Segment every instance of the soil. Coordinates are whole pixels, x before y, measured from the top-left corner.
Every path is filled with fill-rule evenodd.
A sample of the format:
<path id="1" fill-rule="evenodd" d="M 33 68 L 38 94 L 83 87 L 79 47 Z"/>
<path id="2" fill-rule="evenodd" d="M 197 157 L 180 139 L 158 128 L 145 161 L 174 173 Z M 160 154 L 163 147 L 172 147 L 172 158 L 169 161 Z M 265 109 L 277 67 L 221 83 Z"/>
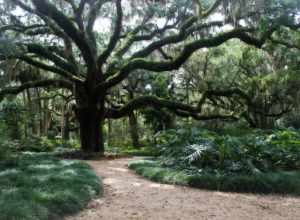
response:
<path id="1" fill-rule="evenodd" d="M 66 220 L 153 220 L 228 220 L 300 220 L 300 198 L 296 197 L 273 195 L 257 195 L 251 194 L 229 193 L 202 190 L 185 187 L 154 183 L 139 176 L 127 168 L 127 163 L 133 159 L 125 158 L 111 160 L 87 161 L 94 169 L 99 176 L 102 177 L 104 184 L 104 197 L 91 201 L 87 208 L 75 216 L 66 217 Z"/>

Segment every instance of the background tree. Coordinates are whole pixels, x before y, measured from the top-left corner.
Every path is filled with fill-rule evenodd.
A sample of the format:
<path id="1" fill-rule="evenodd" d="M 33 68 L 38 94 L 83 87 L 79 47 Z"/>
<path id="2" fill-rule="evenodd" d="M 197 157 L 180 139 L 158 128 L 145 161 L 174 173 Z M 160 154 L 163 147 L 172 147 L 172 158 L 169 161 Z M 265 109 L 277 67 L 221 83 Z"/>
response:
<path id="1" fill-rule="evenodd" d="M 28 1 L 16 0 L 1 3 L 1 32 L 4 39 L 10 39 L 13 50 L 6 50 L 3 44 L 1 50 L 1 60 L 18 60 L 41 69 L 44 77 L 40 79 L 20 84 L 12 87 L 6 85 L 0 92 L 1 96 L 8 94 L 17 94 L 28 88 L 49 87 L 62 88 L 71 91 L 76 101 L 76 116 L 80 126 L 81 147 L 85 151 L 104 152 L 103 137 L 103 124 L 105 118 L 119 118 L 127 116 L 135 110 L 146 107 L 165 108 L 172 112 L 181 116 L 189 116 L 199 120 L 233 117 L 229 115 L 210 115 L 202 112 L 202 106 L 209 96 L 229 96 L 238 92 L 234 89 L 223 91 L 206 91 L 196 106 L 182 103 L 177 100 L 168 100 L 152 96 L 140 96 L 117 108 L 109 107 L 106 98 L 112 88 L 116 87 L 129 77 L 139 70 L 154 72 L 167 72 L 178 69 L 186 62 L 193 53 L 203 48 L 217 47 L 231 39 L 237 38 L 247 44 L 260 48 L 282 25 L 296 29 L 300 26 L 296 19 L 296 8 L 300 5 L 294 0 L 288 5 L 275 2 L 249 1 L 198 1 L 193 3 L 189 1 L 166 1 L 162 3 L 153 1 L 89 0 L 34 0 Z M 98 24 L 111 19 L 108 30 L 101 30 L 97 28 Z M 171 47 L 174 53 L 168 55 L 164 50 Z M 217 14 L 223 14 L 219 20 L 210 19 Z M 161 56 L 153 56 L 155 51 L 160 51 Z M 197 11 L 192 7 L 197 5 Z M 226 24 L 231 28 L 225 29 Z"/>

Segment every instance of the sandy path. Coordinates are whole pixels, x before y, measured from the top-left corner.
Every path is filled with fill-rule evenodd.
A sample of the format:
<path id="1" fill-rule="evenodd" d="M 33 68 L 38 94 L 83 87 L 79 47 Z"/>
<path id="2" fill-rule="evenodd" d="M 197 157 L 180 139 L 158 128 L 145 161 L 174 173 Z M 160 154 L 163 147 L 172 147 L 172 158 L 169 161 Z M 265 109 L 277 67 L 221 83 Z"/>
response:
<path id="1" fill-rule="evenodd" d="M 97 174 L 103 178 L 104 184 L 104 198 L 92 201 L 89 205 L 87 209 L 75 216 L 68 217 L 67 220 L 120 220 L 124 219 L 133 220 L 200 220 L 204 219 L 235 220 L 246 220 L 250 219 L 257 220 L 300 220 L 300 198 L 273 196 L 264 196 L 244 194 L 215 192 L 195 189 L 184 187 L 153 183 L 136 175 L 131 171 L 127 169 L 127 164 L 130 159 L 116 159 L 118 160 L 92 161 L 89 162 L 95 170 Z"/>

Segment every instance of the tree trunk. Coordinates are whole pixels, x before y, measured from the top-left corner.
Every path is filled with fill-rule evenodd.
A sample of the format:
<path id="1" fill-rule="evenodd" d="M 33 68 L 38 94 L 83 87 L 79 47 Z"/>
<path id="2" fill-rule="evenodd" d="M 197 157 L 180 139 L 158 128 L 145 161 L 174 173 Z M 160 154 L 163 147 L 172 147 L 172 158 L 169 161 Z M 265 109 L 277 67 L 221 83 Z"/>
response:
<path id="1" fill-rule="evenodd" d="M 107 120 L 108 124 L 108 129 L 107 140 L 108 146 L 111 146 L 112 144 L 112 140 L 113 136 L 112 131 L 112 120 L 110 119 Z"/>
<path id="2" fill-rule="evenodd" d="M 27 119 L 24 123 L 24 138 L 27 139 L 28 135 L 28 126 Z M 28 104 L 26 100 L 26 91 L 22 93 L 23 97 L 23 100 L 24 106 L 28 105 Z"/>
<path id="3" fill-rule="evenodd" d="M 88 83 L 84 86 L 80 85 L 76 85 L 76 92 L 75 96 L 76 100 L 75 114 L 79 123 L 79 128 L 81 144 L 81 151 L 88 153 L 98 153 L 102 155 L 104 154 L 104 136 L 103 131 L 105 110 L 104 109 L 105 105 L 104 103 L 106 91 L 102 91 L 96 94 L 92 89 L 95 85 L 93 83 Z"/>
<path id="4" fill-rule="evenodd" d="M 48 108 L 49 110 L 49 100 L 45 99 L 47 100 L 44 100 L 43 105 L 43 131 L 42 131 L 45 136 L 48 136 L 49 123 L 50 117 L 49 112 Z"/>
<path id="5" fill-rule="evenodd" d="M 34 117 L 35 119 L 34 113 L 34 109 L 32 99 L 31 95 L 32 96 L 30 89 L 26 89 L 26 93 L 28 102 L 27 103 L 28 105 L 29 119 L 28 127 L 30 128 L 30 135 L 35 135 L 35 131 L 34 126 L 35 122 Z"/>
<path id="6" fill-rule="evenodd" d="M 88 152 L 91 153 L 96 152 L 102 154 L 104 153 L 104 145 L 103 124 L 103 115 L 102 111 L 98 110 L 95 105 L 95 107 L 83 108 L 79 108 L 76 113 L 79 123 L 80 128 L 81 148 L 84 152 Z"/>
<path id="7" fill-rule="evenodd" d="M 129 128 L 131 136 L 132 142 L 133 147 L 138 148 L 140 147 L 138 131 L 138 126 L 136 116 L 133 111 L 129 115 L 129 124 L 130 128 Z"/>
<path id="8" fill-rule="evenodd" d="M 63 104 L 61 110 L 61 115 L 60 122 L 61 126 L 60 127 L 60 131 L 62 139 L 64 139 L 65 125 L 66 110 L 66 106 L 67 105 Z"/>
<path id="9" fill-rule="evenodd" d="M 36 123 L 37 129 L 37 134 L 39 137 L 43 135 L 42 132 L 43 129 L 42 128 L 43 124 L 42 111 L 41 97 L 40 91 L 39 88 L 35 88 L 36 98 L 35 102 L 38 114 L 36 115 L 38 115 Z"/>
<path id="10" fill-rule="evenodd" d="M 62 139 L 66 141 L 68 141 L 70 138 L 70 127 L 69 123 L 70 117 L 70 113 L 68 111 L 68 109 L 63 118 L 64 119 L 63 123 L 62 132 Z"/>

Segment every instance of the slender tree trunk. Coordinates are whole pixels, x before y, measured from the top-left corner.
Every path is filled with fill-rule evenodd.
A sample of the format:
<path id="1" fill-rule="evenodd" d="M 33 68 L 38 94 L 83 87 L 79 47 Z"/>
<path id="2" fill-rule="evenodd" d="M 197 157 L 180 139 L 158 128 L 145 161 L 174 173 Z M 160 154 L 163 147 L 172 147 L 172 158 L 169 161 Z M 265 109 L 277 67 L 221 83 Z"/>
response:
<path id="1" fill-rule="evenodd" d="M 49 110 L 49 100 L 45 99 L 47 100 L 44 100 L 43 105 L 43 134 L 46 136 L 48 136 L 49 122 L 50 118 L 48 108 Z"/>
<path id="2" fill-rule="evenodd" d="M 112 120 L 110 119 L 107 120 L 108 124 L 108 128 L 107 141 L 109 147 L 112 143 L 112 136 L 113 138 L 112 129 Z"/>
<path id="3" fill-rule="evenodd" d="M 43 124 L 42 109 L 41 98 L 40 100 L 41 96 L 39 88 L 35 88 L 36 96 L 36 106 L 38 114 L 37 123 L 36 121 L 37 130 L 37 134 L 38 136 L 42 136 L 43 135 L 42 131 L 43 133 Z"/>
<path id="4" fill-rule="evenodd" d="M 34 108 L 32 100 L 32 95 L 30 89 L 27 89 L 26 91 L 28 103 L 29 116 L 30 120 L 29 121 L 29 126 L 27 127 L 31 128 L 30 135 L 34 135 L 36 134 L 35 129 L 35 117 L 33 111 L 34 113 Z"/>
<path id="5" fill-rule="evenodd" d="M 65 121 L 66 111 L 65 113 L 66 109 L 66 107 L 63 103 L 61 111 L 60 125 L 61 123 L 60 131 L 62 139 L 64 139 L 65 133 L 64 134 L 65 130 Z"/>
<path id="6" fill-rule="evenodd" d="M 129 115 L 129 124 L 130 128 L 129 128 L 131 136 L 132 142 L 133 147 L 138 148 L 140 147 L 138 131 L 138 126 L 136 116 L 133 111 Z"/>
<path id="7" fill-rule="evenodd" d="M 26 139 L 28 136 L 28 127 L 27 118 L 24 123 L 24 138 Z M 27 101 L 26 100 L 26 92 L 24 92 L 22 93 L 23 97 L 24 106 L 28 105 Z"/>
<path id="8" fill-rule="evenodd" d="M 129 130 L 131 137 L 133 147 L 138 148 L 142 147 L 141 146 L 139 140 L 138 125 L 136 116 L 134 112 L 134 111 L 129 114 Z M 129 93 L 129 98 L 130 100 L 134 99 L 134 95 L 133 91 L 128 91 Z"/>
<path id="9" fill-rule="evenodd" d="M 67 111 L 64 117 L 63 128 L 63 132 L 62 139 L 66 141 L 70 139 L 70 128 L 69 123 L 70 115 L 69 111 Z"/>

